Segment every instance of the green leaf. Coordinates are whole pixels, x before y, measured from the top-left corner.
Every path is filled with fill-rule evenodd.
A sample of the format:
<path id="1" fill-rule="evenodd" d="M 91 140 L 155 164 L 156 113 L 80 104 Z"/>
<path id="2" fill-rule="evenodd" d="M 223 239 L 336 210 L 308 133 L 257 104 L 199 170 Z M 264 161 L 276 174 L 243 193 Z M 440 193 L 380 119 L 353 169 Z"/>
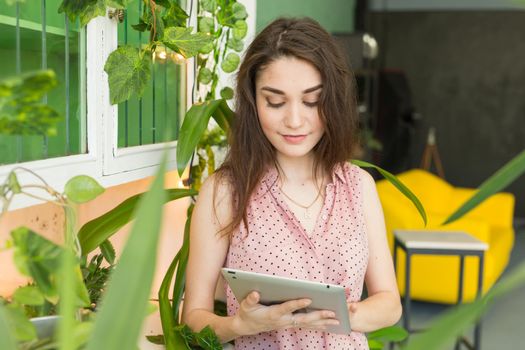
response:
<path id="1" fill-rule="evenodd" d="M 58 336 L 58 341 L 60 345 L 60 350 L 75 350 L 75 338 L 71 336 L 75 327 L 76 322 L 75 317 L 76 306 L 75 303 L 75 291 L 77 287 L 75 284 L 76 280 L 75 261 L 75 257 L 71 249 L 65 249 L 62 254 L 61 264 L 59 274 L 61 282 L 59 290 L 60 298 L 60 302 L 59 306 L 61 319 L 59 323 L 57 332 Z"/>
<path id="2" fill-rule="evenodd" d="M 149 28 L 149 27 L 147 23 L 146 23 L 141 19 L 139 19 L 139 23 L 137 24 L 131 25 L 132 28 L 138 31 L 143 32 L 150 29 Z"/>
<path id="3" fill-rule="evenodd" d="M 212 329 L 208 326 L 204 327 L 199 333 L 195 334 L 195 339 L 198 345 L 204 349 L 215 350 L 219 350 L 223 349 L 223 348 L 217 336 Z"/>
<path id="4" fill-rule="evenodd" d="M 475 323 L 488 308 L 495 298 L 499 298 L 503 297 L 512 291 L 521 286 L 525 285 L 525 263 L 524 261 L 504 277 L 483 297 L 472 303 L 460 305 L 440 316 L 436 320 L 432 322 L 428 330 L 422 333 L 410 337 L 407 345 L 403 350 L 418 350 L 420 349 L 433 350 L 443 349 L 447 344 L 452 344 L 457 337 L 465 332 L 469 327 Z"/>
<path id="5" fill-rule="evenodd" d="M 15 135 L 47 135 L 51 136 L 56 134 L 56 126 L 60 119 L 59 115 L 55 110 L 41 102 L 46 93 L 52 89 L 58 84 L 55 73 L 51 70 L 43 70 L 30 72 L 20 75 L 0 80 L 0 134 Z"/>
<path id="6" fill-rule="evenodd" d="M 181 347 L 181 349 L 193 349 L 192 344 L 194 344 L 194 334 L 190 328 L 185 324 L 177 325 L 174 329 L 175 334 L 177 334 L 179 338 L 183 341 L 186 347 L 187 348 Z"/>
<path id="7" fill-rule="evenodd" d="M 232 8 L 232 11 L 234 18 L 242 20 L 243 19 L 247 18 L 248 15 L 247 14 L 246 9 L 244 5 L 238 2 L 234 2 L 236 3 L 231 4 Z"/>
<path id="8" fill-rule="evenodd" d="M 48 299 L 56 301 L 58 294 L 56 283 L 55 273 L 59 270 L 60 262 L 61 248 L 50 241 L 30 230 L 24 227 L 14 229 L 11 233 L 14 245 L 14 257 L 15 263 L 20 272 L 33 278 L 37 286 Z"/>
<path id="9" fill-rule="evenodd" d="M 172 314 L 175 321 L 178 325 L 179 313 L 180 305 L 184 291 L 185 286 L 186 268 L 188 260 L 189 253 L 190 235 L 191 217 L 194 206 L 190 205 L 187 212 L 187 217 L 185 225 L 183 243 L 178 254 L 179 258 L 172 296 Z"/>
<path id="10" fill-rule="evenodd" d="M 234 113 L 229 107 L 225 100 L 221 100 L 221 101 L 217 109 L 213 112 L 212 116 L 219 126 L 227 135 L 233 122 Z"/>
<path id="11" fill-rule="evenodd" d="M 215 23 L 213 18 L 207 17 L 198 17 L 198 30 L 199 32 L 207 34 L 208 33 L 212 34 L 214 32 L 215 28 Z"/>
<path id="12" fill-rule="evenodd" d="M 199 49 L 199 53 L 204 54 L 209 54 L 214 48 L 213 42 L 211 41 L 203 46 Z"/>
<path id="13" fill-rule="evenodd" d="M 199 3 L 205 11 L 212 13 L 214 13 L 217 7 L 217 4 L 215 0 L 200 0 Z"/>
<path id="14" fill-rule="evenodd" d="M 134 1 L 135 0 L 104 0 L 107 4 L 108 7 L 110 7 L 118 9 L 125 9 L 128 5 Z"/>
<path id="15" fill-rule="evenodd" d="M 205 67 L 204 67 L 199 70 L 198 78 L 198 82 L 204 84 L 208 84 L 211 82 L 212 78 L 212 74 L 211 70 Z"/>
<path id="16" fill-rule="evenodd" d="M 244 46 L 244 45 L 243 41 L 234 37 L 231 37 L 228 41 L 227 43 L 227 47 L 238 52 L 240 52 L 243 50 Z"/>
<path id="17" fill-rule="evenodd" d="M 240 62 L 240 56 L 235 53 L 231 52 L 226 55 L 225 60 L 221 63 L 221 67 L 224 72 L 229 73 L 230 73 L 236 70 Z"/>
<path id="18" fill-rule="evenodd" d="M 81 26 L 85 26 L 90 20 L 99 16 L 106 16 L 106 0 L 96 0 L 96 1 L 86 6 L 84 10 L 79 13 L 79 17 Z"/>
<path id="19" fill-rule="evenodd" d="M 181 342 L 180 334 L 176 333 L 174 329 L 177 320 L 173 316 L 173 312 L 169 297 L 169 293 L 174 273 L 179 262 L 180 250 L 175 256 L 165 274 L 158 292 L 159 304 L 159 311 L 163 333 L 163 344 L 166 344 L 166 349 L 169 350 L 175 349 L 177 343 Z"/>
<path id="20" fill-rule="evenodd" d="M 409 336 L 408 332 L 404 328 L 397 326 L 390 326 L 368 333 L 367 336 L 368 340 L 374 339 L 379 340 L 383 342 L 393 341 L 394 342 L 398 342 L 403 340 Z"/>
<path id="21" fill-rule="evenodd" d="M 8 304 L 5 308 L 8 325 L 11 333 L 17 341 L 30 341 L 37 338 L 37 335 L 35 327 L 29 320 L 25 314 L 23 307 L 18 306 L 14 304 Z"/>
<path id="22" fill-rule="evenodd" d="M 65 12 L 71 22 L 75 22 L 76 18 L 80 16 L 89 6 L 94 4 L 99 0 L 64 0 L 59 7 L 58 12 L 61 13 Z"/>
<path id="23" fill-rule="evenodd" d="M 195 104 L 189 109 L 184 118 L 179 134 L 179 138 L 177 146 L 177 168 L 180 176 L 182 174 L 192 155 L 199 141 L 207 127 L 209 120 L 211 116 L 219 106 L 222 100 L 213 100 Z"/>
<path id="24" fill-rule="evenodd" d="M 0 301 L 0 349 L 7 350 L 17 350 L 15 339 L 13 336 L 13 332 L 10 326 L 10 322 L 8 319 L 7 313 L 3 304 Z M 36 330 L 35 335 L 36 337 Z"/>
<path id="25" fill-rule="evenodd" d="M 412 192 L 409 188 L 404 185 L 397 177 L 385 170 L 375 165 L 359 160 L 352 160 L 351 163 L 363 168 L 374 168 L 385 178 L 413 203 L 423 220 L 425 225 L 427 224 L 427 216 L 425 210 L 423 206 L 419 200 Z"/>
<path id="26" fill-rule="evenodd" d="M 86 255 L 98 247 L 132 219 L 136 206 L 140 199 L 145 194 L 137 194 L 127 199 L 117 206 L 104 214 L 90 221 L 81 227 L 78 233 L 78 237 L 82 251 L 82 255 Z M 195 196 L 197 192 L 190 189 L 168 189 L 166 201 L 170 201 L 189 196 Z"/>
<path id="27" fill-rule="evenodd" d="M 109 240 L 104 240 L 100 245 L 100 250 L 102 254 L 108 263 L 112 265 L 115 263 L 115 259 L 116 255 L 115 250 L 113 246 Z"/>
<path id="28" fill-rule="evenodd" d="M 116 104 L 129 99 L 133 93 L 134 95 L 141 96 L 146 86 L 150 79 L 151 73 L 150 65 L 151 61 L 148 51 L 141 51 L 129 45 L 125 45 L 112 52 L 105 63 L 104 70 L 108 75 L 110 90 L 110 99 L 112 104 Z"/>
<path id="29" fill-rule="evenodd" d="M 481 184 L 477 192 L 470 198 L 459 208 L 446 219 L 443 225 L 450 223 L 458 219 L 483 202 L 488 197 L 502 190 L 520 176 L 525 173 L 525 149 L 490 177 Z"/>
<path id="30" fill-rule="evenodd" d="M 48 300 L 54 304 L 57 302 L 59 284 L 61 283 L 61 279 L 58 275 L 61 264 L 62 247 L 57 245 L 25 227 L 21 227 L 11 232 L 14 245 L 14 256 L 15 264 L 20 272 L 30 277 L 34 280 L 36 286 Z M 78 262 L 75 269 L 76 287 L 76 304 L 79 306 L 89 306 L 89 298 L 83 282 L 83 279 Z"/>
<path id="31" fill-rule="evenodd" d="M 28 286 L 20 287 L 16 289 L 13 295 L 13 300 L 20 304 L 27 305 L 32 305 L 36 306 L 44 304 L 45 299 L 43 295 L 40 291 L 36 286 L 32 285 L 33 286 Z"/>
<path id="32" fill-rule="evenodd" d="M 248 26 L 245 20 L 237 20 L 234 25 L 233 30 L 233 38 L 239 40 L 243 39 L 246 35 L 247 34 Z"/>
<path id="33" fill-rule="evenodd" d="M 153 29 L 155 29 L 155 36 L 149 41 L 154 41 L 158 40 L 163 37 L 164 33 L 165 20 L 161 15 L 162 7 L 155 7 L 155 16 L 154 16 L 150 5 L 147 1 L 147 5 L 143 7 L 143 13 L 139 20 L 140 20 L 139 25 L 141 21 L 147 24 L 147 29 L 153 33 Z"/>
<path id="34" fill-rule="evenodd" d="M 185 27 L 187 20 L 189 16 L 175 1 L 170 1 L 171 6 L 166 9 L 168 9 L 165 14 L 162 18 L 164 22 L 165 27 Z"/>
<path id="35" fill-rule="evenodd" d="M 368 345 L 370 350 L 382 350 L 384 347 L 384 343 L 373 339 L 369 339 L 368 341 Z"/>
<path id="36" fill-rule="evenodd" d="M 84 175 L 78 175 L 68 180 L 64 188 L 64 192 L 68 199 L 75 203 L 84 203 L 90 201 L 94 199 L 104 192 L 105 190 L 96 180 L 88 176 Z"/>
<path id="37" fill-rule="evenodd" d="M 163 205 L 167 200 L 164 188 L 164 175 L 166 167 L 166 156 L 165 154 L 149 191 L 142 197 L 137 207 L 136 218 L 129 237 L 119 261 L 118 268 L 114 270 L 101 306 L 97 313 L 97 319 L 86 350 L 97 350 L 101 349 L 110 350 L 135 349 L 143 322 L 146 315 L 148 300 L 155 270 L 155 265 L 162 218 Z"/>
<path id="38" fill-rule="evenodd" d="M 232 88 L 228 87 L 224 87 L 220 92 L 221 97 L 226 100 L 232 99 L 234 96 L 234 92 Z"/>
<path id="39" fill-rule="evenodd" d="M 18 194 L 21 193 L 21 187 L 19 183 L 15 172 L 13 171 L 12 170 L 9 174 L 8 179 L 8 185 L 10 189 L 14 194 Z"/>
<path id="40" fill-rule="evenodd" d="M 174 51 L 179 53 L 186 58 L 192 57 L 198 54 L 200 48 L 208 44 L 214 40 L 212 36 L 202 33 L 198 33 L 192 34 L 192 28 L 174 27 L 170 27 L 165 30 L 162 42 L 168 47 Z"/>

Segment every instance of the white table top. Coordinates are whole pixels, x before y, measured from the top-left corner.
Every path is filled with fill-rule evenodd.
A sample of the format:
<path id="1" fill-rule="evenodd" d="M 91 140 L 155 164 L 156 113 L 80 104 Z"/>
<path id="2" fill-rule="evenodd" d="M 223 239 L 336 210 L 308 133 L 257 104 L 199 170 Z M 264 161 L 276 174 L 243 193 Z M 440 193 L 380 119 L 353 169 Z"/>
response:
<path id="1" fill-rule="evenodd" d="M 431 249 L 444 249 L 471 250 L 486 251 L 488 248 L 488 244 L 464 232 L 456 231 L 442 231 L 420 230 L 394 230 L 394 234 L 401 243 L 408 248 Z"/>

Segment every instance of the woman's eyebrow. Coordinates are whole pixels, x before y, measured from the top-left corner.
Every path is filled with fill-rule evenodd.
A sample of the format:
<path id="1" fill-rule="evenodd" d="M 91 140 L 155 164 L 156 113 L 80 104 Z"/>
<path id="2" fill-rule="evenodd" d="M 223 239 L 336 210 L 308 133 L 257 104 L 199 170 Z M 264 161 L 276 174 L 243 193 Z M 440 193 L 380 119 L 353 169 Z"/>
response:
<path id="1" fill-rule="evenodd" d="M 285 92 L 281 90 L 266 86 L 265 86 L 261 88 L 261 90 L 265 90 L 273 93 L 281 95 L 285 95 Z M 304 94 L 312 92 L 322 88 L 322 84 L 320 84 L 313 87 L 306 89 L 303 91 L 301 92 Z"/>

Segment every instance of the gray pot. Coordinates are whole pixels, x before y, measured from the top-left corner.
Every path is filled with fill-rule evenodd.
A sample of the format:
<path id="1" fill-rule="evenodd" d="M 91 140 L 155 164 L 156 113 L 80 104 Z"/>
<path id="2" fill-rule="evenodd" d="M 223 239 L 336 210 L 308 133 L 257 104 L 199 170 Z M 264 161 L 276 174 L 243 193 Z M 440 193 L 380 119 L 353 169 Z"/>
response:
<path id="1" fill-rule="evenodd" d="M 36 329 L 38 339 L 50 338 L 54 335 L 60 316 L 55 315 L 53 316 L 48 316 L 38 317 L 30 319 Z"/>

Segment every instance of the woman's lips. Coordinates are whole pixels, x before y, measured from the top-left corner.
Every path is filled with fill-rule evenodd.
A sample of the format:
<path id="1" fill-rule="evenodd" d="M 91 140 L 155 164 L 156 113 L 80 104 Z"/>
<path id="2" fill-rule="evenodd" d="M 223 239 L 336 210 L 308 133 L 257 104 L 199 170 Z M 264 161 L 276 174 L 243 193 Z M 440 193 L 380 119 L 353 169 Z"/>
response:
<path id="1" fill-rule="evenodd" d="M 292 144 L 298 144 L 302 142 L 305 139 L 307 135 L 282 135 L 286 142 Z"/>

